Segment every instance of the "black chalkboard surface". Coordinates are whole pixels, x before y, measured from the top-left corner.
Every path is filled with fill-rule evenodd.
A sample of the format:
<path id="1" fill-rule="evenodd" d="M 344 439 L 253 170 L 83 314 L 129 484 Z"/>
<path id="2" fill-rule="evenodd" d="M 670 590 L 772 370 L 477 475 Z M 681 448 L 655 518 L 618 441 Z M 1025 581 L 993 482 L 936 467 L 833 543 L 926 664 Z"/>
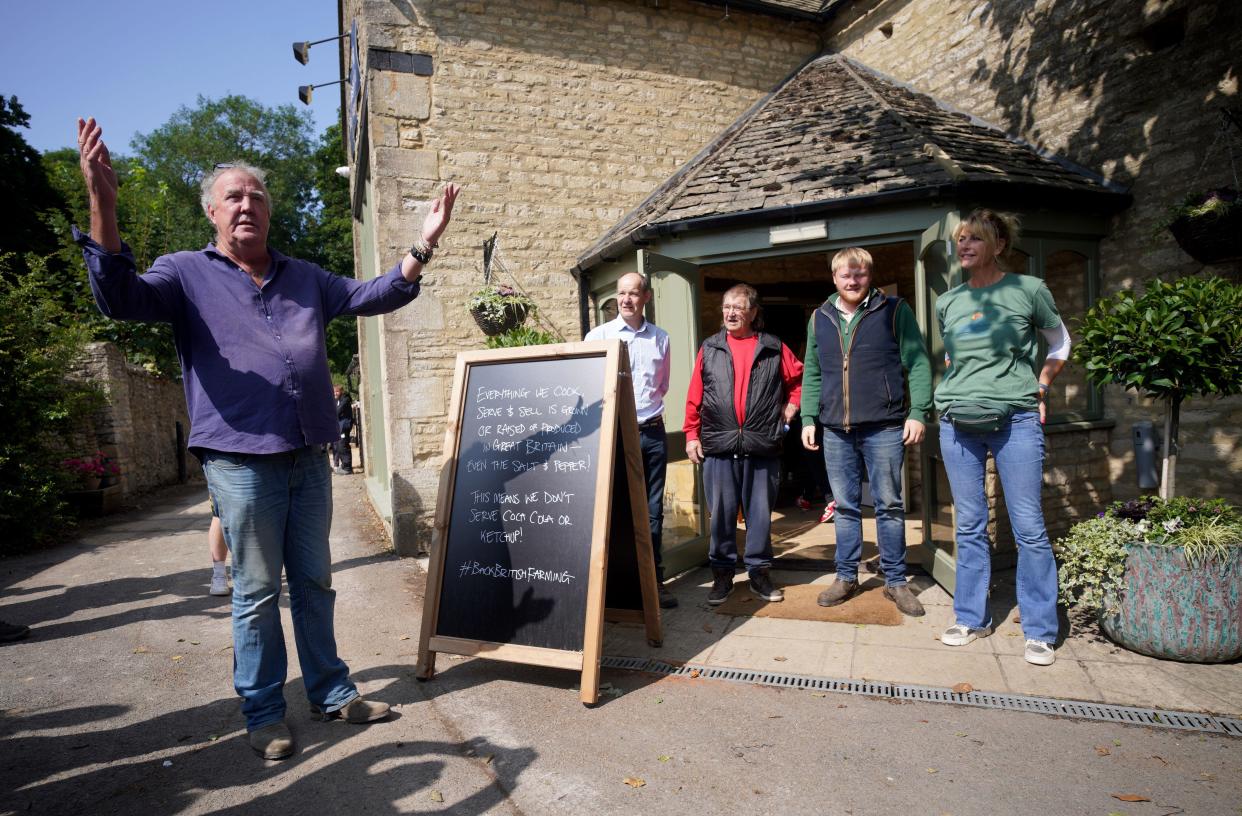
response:
<path id="1" fill-rule="evenodd" d="M 459 354 L 436 523 L 438 540 L 432 549 L 416 676 L 426 680 L 434 675 L 435 653 L 440 651 L 582 670 L 581 698 L 584 703 L 596 702 L 606 596 L 611 618 L 645 623 L 651 643 L 661 639 L 655 573 L 649 536 L 637 425 L 624 345 L 612 340 Z"/>
<path id="2" fill-rule="evenodd" d="M 582 650 L 595 497 L 593 488 L 599 467 L 605 356 L 478 364 L 469 368 L 460 433 L 461 438 L 448 532 L 437 635 L 567 650 Z"/>

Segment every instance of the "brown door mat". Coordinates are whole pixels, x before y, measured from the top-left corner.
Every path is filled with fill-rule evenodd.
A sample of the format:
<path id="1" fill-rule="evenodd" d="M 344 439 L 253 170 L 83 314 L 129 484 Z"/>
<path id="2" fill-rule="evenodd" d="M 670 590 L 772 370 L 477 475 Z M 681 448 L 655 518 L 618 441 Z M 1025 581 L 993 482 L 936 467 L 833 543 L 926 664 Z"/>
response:
<path id="1" fill-rule="evenodd" d="M 762 600 L 752 594 L 744 581 L 739 581 L 730 597 L 714 610 L 718 613 L 730 615 L 892 626 L 901 625 L 903 617 L 894 604 L 882 595 L 882 584 L 866 588 L 844 603 L 833 607 L 821 607 L 815 602 L 818 595 L 827 585 L 799 584 L 784 586 L 785 601 L 772 603 Z"/>

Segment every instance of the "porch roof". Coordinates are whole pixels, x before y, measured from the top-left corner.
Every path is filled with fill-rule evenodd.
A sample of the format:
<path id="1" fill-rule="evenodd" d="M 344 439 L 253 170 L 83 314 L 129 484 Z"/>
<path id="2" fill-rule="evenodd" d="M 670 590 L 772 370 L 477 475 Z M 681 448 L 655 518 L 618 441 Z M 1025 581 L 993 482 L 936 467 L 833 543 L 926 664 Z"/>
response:
<path id="1" fill-rule="evenodd" d="M 720 227 L 743 221 L 782 221 L 837 209 L 945 197 L 1058 206 L 1077 211 L 1111 212 L 1126 206 L 1130 198 L 1123 189 L 1082 168 L 1011 137 L 998 128 L 954 110 L 838 54 L 826 54 L 811 61 L 772 94 L 747 112 L 579 257 L 578 272 L 660 235 Z"/>

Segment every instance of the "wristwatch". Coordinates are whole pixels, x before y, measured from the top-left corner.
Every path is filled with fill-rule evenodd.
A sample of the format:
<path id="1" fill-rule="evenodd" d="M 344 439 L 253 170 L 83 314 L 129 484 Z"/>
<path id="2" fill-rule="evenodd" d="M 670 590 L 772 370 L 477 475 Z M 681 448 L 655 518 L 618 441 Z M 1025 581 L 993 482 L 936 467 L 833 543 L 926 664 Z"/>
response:
<path id="1" fill-rule="evenodd" d="M 1041 382 L 1042 383 L 1037 383 L 1038 390 L 1041 397 L 1046 399 L 1050 391 L 1050 386 Z"/>

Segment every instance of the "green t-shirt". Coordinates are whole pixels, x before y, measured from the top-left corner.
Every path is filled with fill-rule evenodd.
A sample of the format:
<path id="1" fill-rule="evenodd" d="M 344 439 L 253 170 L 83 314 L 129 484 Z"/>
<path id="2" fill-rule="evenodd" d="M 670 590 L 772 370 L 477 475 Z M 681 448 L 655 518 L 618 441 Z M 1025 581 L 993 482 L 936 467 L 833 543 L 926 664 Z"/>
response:
<path id="1" fill-rule="evenodd" d="M 1038 330 L 1059 326 L 1062 320 L 1047 286 L 1040 278 L 1007 272 L 997 283 L 975 289 L 966 282 L 950 290 L 937 300 L 937 318 L 945 347 L 948 366 L 944 377 L 935 390 L 935 408 L 941 412 L 951 403 L 961 401 L 1013 406 L 1018 409 L 1038 410 L 1036 359 Z"/>

